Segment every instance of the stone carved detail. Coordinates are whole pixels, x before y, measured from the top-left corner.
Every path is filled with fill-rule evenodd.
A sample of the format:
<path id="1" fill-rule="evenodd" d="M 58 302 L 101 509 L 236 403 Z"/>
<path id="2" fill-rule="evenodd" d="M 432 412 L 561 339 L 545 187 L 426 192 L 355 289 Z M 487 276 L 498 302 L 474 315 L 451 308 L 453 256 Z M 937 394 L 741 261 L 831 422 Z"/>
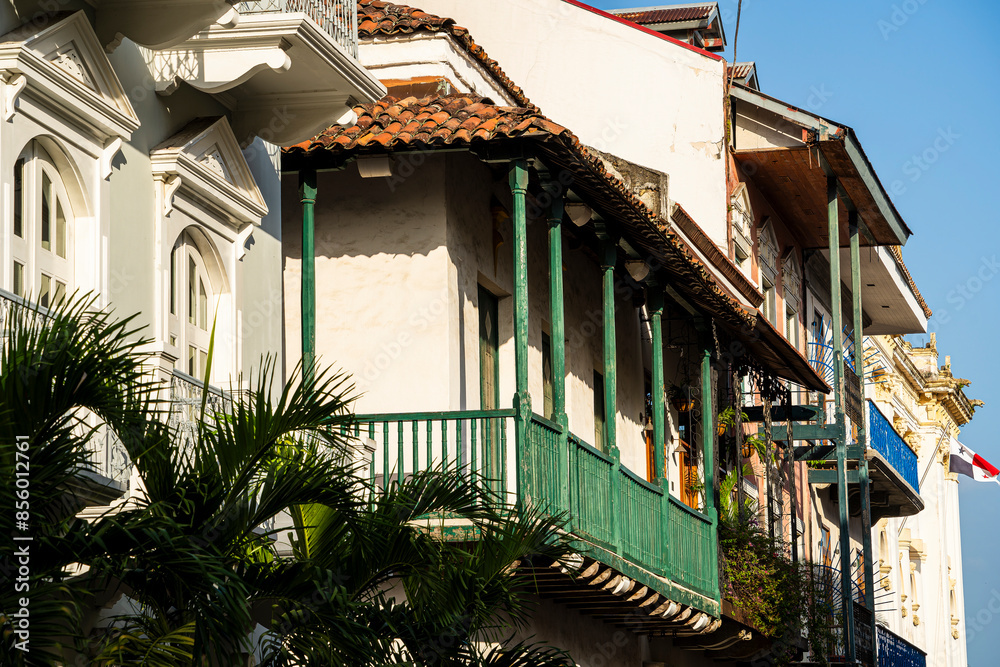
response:
<path id="1" fill-rule="evenodd" d="M 221 150 L 218 145 L 213 145 L 199 158 L 199 162 L 222 176 L 228 181 L 232 181 L 224 162 L 221 154 Z"/>
<path id="2" fill-rule="evenodd" d="M 48 60 L 69 73 L 90 88 L 96 90 L 95 84 L 82 58 L 74 45 L 71 41 L 70 43 L 58 48 L 47 56 Z"/>

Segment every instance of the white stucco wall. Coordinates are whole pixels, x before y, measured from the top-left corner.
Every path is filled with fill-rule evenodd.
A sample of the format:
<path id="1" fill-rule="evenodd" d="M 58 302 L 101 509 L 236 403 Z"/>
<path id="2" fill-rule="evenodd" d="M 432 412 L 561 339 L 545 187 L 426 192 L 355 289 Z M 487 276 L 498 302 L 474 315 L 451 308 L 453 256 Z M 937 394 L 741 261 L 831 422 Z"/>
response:
<path id="1" fill-rule="evenodd" d="M 917 451 L 920 494 L 925 506 L 922 512 L 910 517 L 885 519 L 873 527 L 873 548 L 881 580 L 876 592 L 884 596 L 880 618 L 893 632 L 927 652 L 927 664 L 932 667 L 965 667 L 967 663 L 967 641 L 970 637 L 965 608 L 958 489 L 959 477 L 947 471 L 946 464 L 950 451 L 958 447 L 958 428 L 942 404 L 921 392 L 902 372 L 921 375 L 917 382 L 936 377 L 939 372 L 936 347 L 912 348 L 885 335 L 868 338 L 870 363 L 893 372 L 882 382 L 869 385 L 867 394 L 894 426 Z M 952 593 L 955 598 L 954 610 L 951 604 Z"/>
<path id="2" fill-rule="evenodd" d="M 444 163 L 433 159 L 395 187 L 382 178 L 362 179 L 353 165 L 342 172 L 320 173 L 316 209 L 317 354 L 320 364 L 350 372 L 361 395 L 354 408 L 360 412 L 397 412 L 453 409 L 446 383 L 452 361 L 448 345 L 451 325 L 444 199 Z M 284 277 L 286 364 L 290 370 L 301 357 L 300 305 L 301 301 L 301 207 L 293 204 L 284 207 L 283 233 L 285 260 Z M 286 202 L 298 201 L 296 176 L 285 176 L 282 190 Z"/>
<path id="3" fill-rule="evenodd" d="M 559 0 L 428 0 L 420 6 L 426 11 L 455 19 L 459 25 L 467 27 L 474 38 L 549 118 L 570 128 L 583 143 L 670 175 L 670 199 L 679 202 L 724 251 L 727 246 L 723 94 L 724 62 Z"/>

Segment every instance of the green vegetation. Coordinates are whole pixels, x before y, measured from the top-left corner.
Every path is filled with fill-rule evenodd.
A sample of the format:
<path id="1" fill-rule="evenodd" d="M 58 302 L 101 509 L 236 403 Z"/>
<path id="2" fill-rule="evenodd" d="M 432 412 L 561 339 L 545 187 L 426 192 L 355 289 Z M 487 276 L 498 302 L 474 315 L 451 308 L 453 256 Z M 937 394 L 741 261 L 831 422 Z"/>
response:
<path id="1" fill-rule="evenodd" d="M 737 476 L 733 470 L 720 483 L 720 526 L 719 531 L 723 597 L 739 610 L 745 622 L 772 640 L 772 656 L 776 665 L 786 665 L 796 661 L 807 644 L 816 659 L 824 664 L 830 652 L 833 620 L 824 591 L 810 564 L 791 561 L 789 546 L 778 540 L 772 541 L 760 521 L 758 504 L 750 498 L 744 499 L 743 511 L 739 513 L 735 497 Z M 801 639 L 804 630 L 808 640 Z M 744 475 L 751 472 L 745 467 Z"/>
<path id="2" fill-rule="evenodd" d="M 224 413 L 208 413 L 204 399 L 194 436 L 183 444 L 167 423 L 161 385 L 151 379 L 141 339 L 129 320 L 117 321 L 89 300 L 72 300 L 46 315 L 20 306 L 8 311 L 0 360 L 0 473 L 9 483 L 21 467 L 30 467 L 30 491 L 19 508 L 11 482 L 0 504 L 0 664 L 185 665 L 246 665 L 251 653 L 264 665 L 353 665 L 560 666 L 573 664 L 564 654 L 548 647 L 515 643 L 510 634 L 531 618 L 523 581 L 511 574 L 525 559 L 557 559 L 567 552 L 557 528 L 529 511 L 517 512 L 465 477 L 428 471 L 384 488 L 372 486 L 353 465 L 350 404 L 353 390 L 347 377 L 326 371 L 305 379 L 299 371 L 274 392 L 274 365 L 266 361 Z M 138 485 L 130 500 L 87 522 L 76 516 L 82 506 L 72 490 L 83 478 L 98 432 L 95 419 L 111 429 L 135 463 Z M 446 515 L 473 523 L 480 538 L 470 545 L 432 540 L 427 517 Z M 31 538 L 27 592 L 16 592 L 18 533 L 16 511 L 26 511 Z M 30 597 L 30 654 L 16 648 L 21 597 Z"/>

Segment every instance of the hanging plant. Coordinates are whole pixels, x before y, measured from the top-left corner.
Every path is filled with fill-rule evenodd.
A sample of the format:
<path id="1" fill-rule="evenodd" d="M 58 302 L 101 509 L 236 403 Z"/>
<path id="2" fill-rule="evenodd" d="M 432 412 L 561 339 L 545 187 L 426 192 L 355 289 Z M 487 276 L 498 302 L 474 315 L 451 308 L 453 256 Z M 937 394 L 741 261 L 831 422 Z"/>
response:
<path id="1" fill-rule="evenodd" d="M 688 387 L 672 384 L 668 390 L 668 394 L 671 404 L 678 413 L 687 413 L 694 409 L 695 401 Z"/>

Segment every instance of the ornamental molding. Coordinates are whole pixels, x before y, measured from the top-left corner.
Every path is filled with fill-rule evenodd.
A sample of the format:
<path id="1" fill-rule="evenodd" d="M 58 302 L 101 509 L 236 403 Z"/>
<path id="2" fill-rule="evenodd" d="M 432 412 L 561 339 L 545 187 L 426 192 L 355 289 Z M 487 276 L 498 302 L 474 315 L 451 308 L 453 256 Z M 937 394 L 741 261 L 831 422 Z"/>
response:
<path id="1" fill-rule="evenodd" d="M 162 216 L 169 216 L 176 206 L 177 197 L 183 198 L 204 213 L 203 219 L 224 221 L 231 230 L 225 234 L 230 237 L 233 231 L 249 234 L 245 226 L 252 228 L 259 225 L 268 208 L 243 155 L 228 120 L 221 117 L 195 119 L 175 135 L 153 149 L 150 154 L 153 178 L 162 184 Z"/>
<path id="2" fill-rule="evenodd" d="M 5 120 L 10 121 L 18 110 L 18 99 L 31 98 L 97 139 L 102 146 L 114 138 L 130 139 L 140 122 L 85 13 L 82 9 L 36 33 L 33 24 L 29 23 L 5 35 L 0 46 L 0 78 L 3 82 L 3 114 Z"/>

